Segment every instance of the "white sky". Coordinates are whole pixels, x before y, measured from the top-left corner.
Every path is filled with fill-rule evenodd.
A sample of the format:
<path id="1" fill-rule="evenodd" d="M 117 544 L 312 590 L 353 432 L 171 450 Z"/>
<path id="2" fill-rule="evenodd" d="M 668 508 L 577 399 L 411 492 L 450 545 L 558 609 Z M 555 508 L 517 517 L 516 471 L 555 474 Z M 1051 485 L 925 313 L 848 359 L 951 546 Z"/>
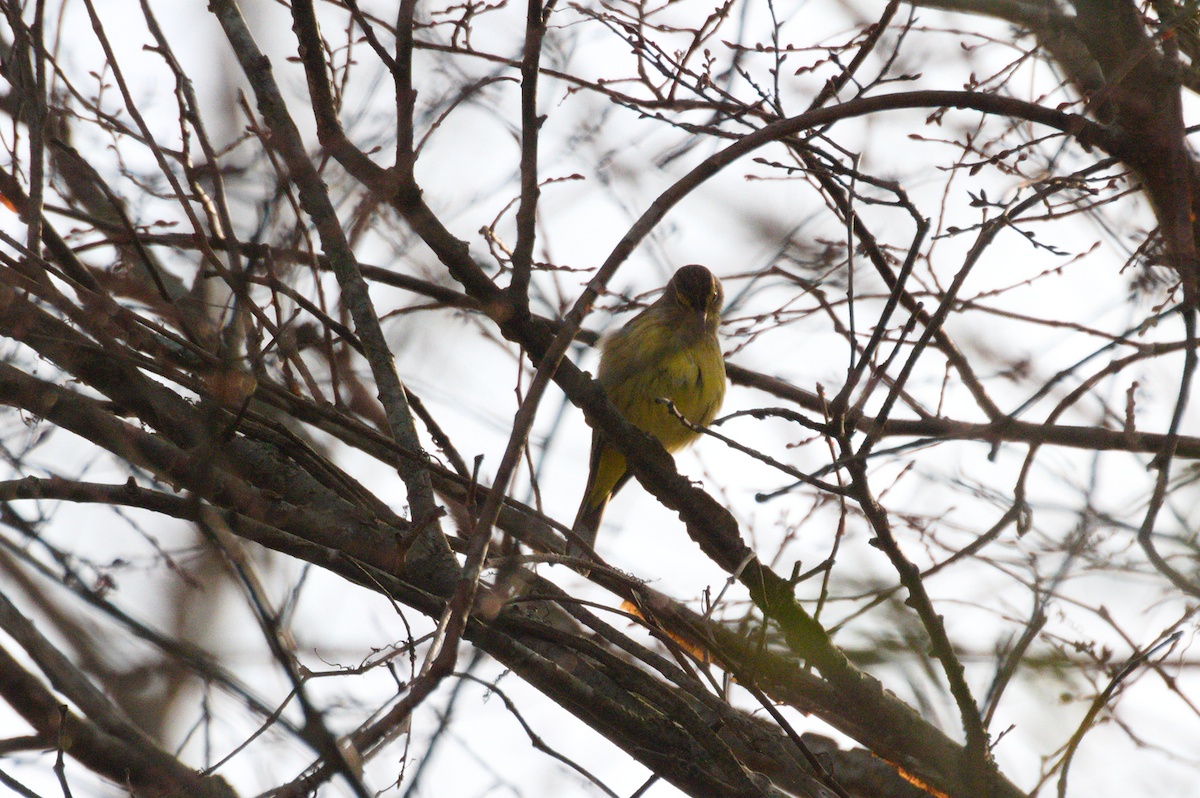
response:
<path id="1" fill-rule="evenodd" d="M 542 178 L 584 176 L 543 188 L 543 241 L 555 263 L 581 269 L 596 267 L 655 196 L 721 144 L 707 140 L 665 170 L 654 164 L 682 140 L 680 133 L 547 79 L 542 85 Z M 954 641 L 964 648 L 971 687 L 982 697 L 994 669 L 993 651 L 1031 612 L 1023 560 L 1038 556 L 1041 573 L 1053 573 L 1055 556 L 1044 549 L 1070 532 L 1092 479 L 1094 507 L 1134 524 L 1153 484 L 1147 458 L 1047 448 L 1028 487 L 1036 528 L 1021 540 L 1008 531 L 992 551 L 1005 567 L 979 564 L 928 580 Z M 845 238 L 807 182 L 746 179 L 779 174 L 744 158 L 679 205 L 620 272 L 611 287 L 630 295 L 658 288 L 676 266 L 702 261 L 724 278 L 730 299 L 748 287 L 742 275 L 771 262 L 778 235 L 795 225 L 800 240 Z M 480 321 L 425 313 L 385 322 L 402 379 L 426 401 L 468 460 L 483 454 L 482 478 L 491 479 L 503 451 L 515 406 L 516 360 L 478 332 Z M 1123 241 L 1080 216 L 1039 227 L 1039 239 L 1073 253 L 1095 251 L 1077 260 L 1035 249 L 1013 231 L 1002 232 L 960 293 L 965 298 L 1042 276 L 1028 286 L 980 301 L 1026 314 L 1051 316 L 1116 333 L 1150 310 L 1126 303 Z M 1100 723 L 1085 739 L 1072 765 L 1071 792 L 1080 795 L 1200 795 L 1196 773 L 1200 721 L 1158 677 L 1143 671 L 1126 681 L 1117 717 L 1154 748 L 1135 750 L 1117 722 Z M 515 81 L 486 88 L 484 102 L 451 114 L 431 138 L 417 170 L 430 205 L 482 261 L 488 258 L 478 232 L 513 197 L 518 150 L 510 125 L 520 105 Z M 988 528 L 1006 508 L 968 495 L 963 483 L 1009 496 L 1026 448 L 1008 444 L 991 461 L 983 444 L 962 442 L 879 461 L 873 477 L 889 508 L 936 519 L 927 537 L 903 530 L 905 553 L 924 566 Z M 599 795 L 576 775 L 534 751 L 501 699 L 467 682 L 420 796 Z M 863 153 L 862 170 L 902 181 L 922 214 L 965 229 L 981 219 L 968 194 L 983 189 L 995 200 L 1025 189 L 1016 177 L 957 175 L 948 187 L 937 166 L 954 155 L 948 145 L 908 138 L 951 139 L 978 123 L 978 115 L 950 112 L 941 127 L 923 124 L 927 113 L 913 110 L 845 123 L 834 130 L 838 145 Z M 609 506 L 598 548 L 611 564 L 686 602 L 720 591 L 726 577 L 691 545 L 680 521 L 634 484 Z M 1144 577 L 1077 573 L 1050 608 L 1047 632 L 1064 640 L 1098 640 L 1119 663 L 1183 614 L 1183 604 Z M 406 636 L 404 626 L 389 603 L 313 568 L 301 592 L 292 629 L 307 665 L 352 665 Z M 748 297 L 728 315 L 725 345 L 736 363 L 834 394 L 845 374 L 846 346 L 825 317 L 815 313 L 748 340 L 739 330 L 762 328 L 751 317 L 778 308 L 786 297 L 779 285 Z M 1091 695 L 1079 682 L 1017 680 L 995 718 L 993 734 L 1013 727 L 994 749 L 1003 772 L 1024 789 L 1035 784 L 1042 762 L 1068 740 Z M 804 520 L 812 500 L 805 491 L 760 504 L 754 494 L 790 483 L 778 473 L 709 439 L 676 458 L 681 470 L 721 495 L 764 553 L 777 551 L 785 525 Z M 648 776 L 644 769 L 494 663 L 486 660 L 474 673 L 499 684 L 535 729 L 565 755 L 596 772 L 620 795 L 630 795 Z M 229 115 L 231 54 L 203 3 L 152 3 L 196 87 L 213 137 L 226 142 L 237 130 Z M 1048 377 L 1097 349 L 1097 339 L 979 314 L 954 318 L 946 327 L 970 358 L 990 350 L 999 363 L 1030 356 L 1035 374 Z M 883 89 L 961 88 L 969 70 L 1001 69 L 1017 52 L 1001 43 L 982 48 L 969 65 L 961 47 L 1009 37 L 1007 26 L 921 11 L 923 24 L 949 32 L 920 34 L 919 80 Z M 115 50 L 156 135 L 175 147 L 179 135 L 170 77 L 154 54 L 136 2 L 100 3 Z M 551 388 L 534 432 L 535 447 L 554 433 L 538 482 L 547 513 L 569 523 L 583 488 L 589 433 L 580 413 L 570 408 L 558 422 L 562 394 Z M 237 594 L 205 597 L 220 624 L 209 643 L 269 702 L 289 690 Z M 295 777 L 312 758 L 298 742 L 272 732 L 220 770 L 246 796 Z M 50 533 L 102 560 L 153 554 L 142 534 L 117 520 L 99 531 L 94 509 L 63 506 Z M 1139 379 L 1138 429 L 1164 430 L 1182 360 L 1151 360 L 1105 387 L 1109 406 L 1121 410 L 1131 377 Z M 365 676 L 314 681 L 313 694 L 329 708 L 331 725 L 345 732 L 396 691 L 390 676 L 379 670 Z M 285 61 L 293 45 L 286 10 L 269 3 L 245 3 L 303 130 L 311 131 L 299 66 Z M 721 431 L 808 472 L 829 461 L 821 441 L 793 448 L 808 435 L 790 424 L 744 420 L 729 422 Z M 895 584 L 894 572 L 852 518 L 831 583 L 834 597 L 854 596 L 874 583 Z M 870 669 L 891 690 L 961 737 L 939 670 L 931 679 L 919 667 Z M 384 790 L 405 756 L 413 768 L 455 682 L 447 681 L 414 717 L 412 748 L 394 745 L 367 768 L 370 786 Z M 825 3 L 776 5 L 796 43 L 844 41 L 856 22 Z M 596 28 L 582 34 L 569 54 L 569 68 L 587 76 L 625 69 L 628 48 Z M 836 514 L 821 510 L 800 528 L 776 569 L 786 573 L 797 558 L 808 568 L 827 556 Z M 390 136 L 389 82 L 346 98 L 359 140 Z M 149 622 L 166 623 L 169 609 L 150 602 L 164 575 L 122 570 L 115 599 Z M 72 3 L 63 23 L 63 62 L 80 76 L 100 62 L 82 6 Z M 259 721 L 225 697 L 214 696 L 211 748 L 217 758 L 246 738 Z M 340 465 L 403 511 L 403 489 L 395 475 L 360 453 L 335 445 Z M 383 226 L 360 252 L 362 261 L 422 274 L 441 268 L 420 246 L 398 256 Z M 518 55 L 523 8 L 514 4 L 476 29 L 475 46 Z M 830 73 L 791 75 L 820 54 L 790 55 L 783 78 L 791 112 L 798 112 Z M 48 471 L 78 473 L 93 457 L 61 432 L 39 454 Z M 861 208 L 881 240 L 902 249 L 912 237 L 913 223 L 902 211 Z M 938 240 L 931 250 L 932 270 L 945 287 L 975 238 L 967 234 Z M 56 793 L 47 755 L 28 755 L 0 765 L 45 796 Z M 1190 655 L 1195 620 L 1163 669 L 1193 703 L 1200 686 L 1194 670 L 1172 666 Z M 894 621 L 880 610 L 844 630 L 837 640 L 853 650 Z M 1054 77 L 1045 66 L 1025 66 L 1009 86 L 1032 97 L 1053 90 Z M 167 549 L 191 540 L 184 526 L 129 513 Z M 941 360 L 913 376 L 909 389 L 932 407 L 942 387 Z M 1006 411 L 1026 400 L 1029 390 L 991 373 L 980 375 Z M 281 603 L 301 574 L 298 564 L 271 558 L 270 583 Z M 589 275 L 538 276 L 545 295 L 572 300 Z M 965 420 L 983 420 L 963 388 L 946 390 L 942 413 Z M 1142 560 L 1130 531 L 1103 530 L 1113 561 Z M 732 386 L 723 412 L 781 404 L 757 392 Z M 609 606 L 614 599 L 556 568 L 541 572 Z M 1146 204 L 1130 200 L 1120 210 L 1122 224 L 1153 226 Z M 606 299 L 587 326 L 610 330 L 625 320 Z M 1062 422 L 1095 425 L 1099 406 L 1086 400 Z M 153 168 L 143 149 L 121 147 L 132 171 Z M 183 747 L 187 762 L 203 762 L 205 739 L 194 734 Z M 149 656 L 112 635 L 114 661 Z M 443 76 L 423 71 L 421 101 L 433 101 Z M 376 68 L 366 46 L 358 47 L 360 89 Z M 1179 338 L 1179 323 L 1173 319 L 1145 336 L 1147 341 Z M 592 141 L 570 140 L 581 121 L 604 123 Z M 100 464 L 88 473 L 91 480 L 123 481 L 126 474 Z M 195 705 L 179 711 L 179 741 L 199 718 Z M 867 263 L 859 259 L 859 292 L 879 290 Z M 385 311 L 406 298 L 378 286 L 372 294 Z M 788 714 L 798 729 L 832 734 L 819 720 Z M 1022 418 L 1042 419 L 1065 392 L 1058 391 Z M 1102 604 L 1132 640 L 1124 640 L 1093 611 Z M 858 328 L 868 329 L 880 304 L 861 302 Z M 858 603 L 834 601 L 826 620 L 837 621 Z M 138 209 L 147 221 L 169 217 L 166 205 Z M 111 142 L 95 139 L 96 159 L 112 162 Z M 522 472 L 512 494 L 528 502 L 528 472 Z M 85 776 L 73 767 L 75 794 L 87 794 Z M 661 783 L 649 795 L 664 798 L 677 792 Z M 1062 161 L 1083 164 L 1087 158 L 1069 149 Z M 404 613 L 416 629 L 427 628 L 414 611 Z M 579 364 L 595 371 L 595 354 L 588 352 Z M 815 582 L 799 589 L 807 600 L 820 588 Z M 1182 432 L 1198 432 L 1191 412 Z M 813 303 L 793 290 L 797 308 Z M 761 25 L 764 5 L 746 23 Z M 500 230 L 512 240 L 511 214 Z"/>

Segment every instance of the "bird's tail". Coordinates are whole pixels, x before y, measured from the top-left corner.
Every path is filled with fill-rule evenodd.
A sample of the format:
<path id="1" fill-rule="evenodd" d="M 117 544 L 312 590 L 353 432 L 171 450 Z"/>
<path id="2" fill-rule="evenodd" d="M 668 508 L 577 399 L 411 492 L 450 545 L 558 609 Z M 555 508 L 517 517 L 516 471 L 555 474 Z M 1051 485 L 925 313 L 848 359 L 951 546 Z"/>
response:
<path id="1" fill-rule="evenodd" d="M 593 548 L 597 539 L 599 526 L 609 499 L 609 494 L 594 498 L 589 493 L 581 504 L 576 518 L 572 526 L 572 531 L 577 538 L 589 548 Z M 574 541 L 569 541 L 567 552 L 569 556 L 578 557 L 584 557 L 588 556 L 584 549 Z"/>
<path id="2" fill-rule="evenodd" d="M 588 481 L 572 530 L 577 538 L 589 547 L 594 547 L 599 527 L 608 502 L 630 478 L 631 474 L 626 468 L 625 458 L 618 450 L 603 444 L 603 440 L 598 434 L 593 437 L 593 449 Z M 583 548 L 572 541 L 568 547 L 568 555 L 580 557 L 587 556 Z"/>

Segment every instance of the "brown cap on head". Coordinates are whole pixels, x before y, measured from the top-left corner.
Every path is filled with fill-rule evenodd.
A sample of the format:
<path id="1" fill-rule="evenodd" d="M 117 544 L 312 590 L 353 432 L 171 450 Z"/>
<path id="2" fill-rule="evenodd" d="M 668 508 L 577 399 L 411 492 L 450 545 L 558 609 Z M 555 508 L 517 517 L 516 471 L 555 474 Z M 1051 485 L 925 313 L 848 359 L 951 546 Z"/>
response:
<path id="1" fill-rule="evenodd" d="M 687 305 L 697 310 L 712 310 L 719 311 L 723 302 L 723 288 L 719 280 L 706 267 L 692 264 L 681 268 L 675 273 L 667 287 L 668 292 L 674 291 Z"/>

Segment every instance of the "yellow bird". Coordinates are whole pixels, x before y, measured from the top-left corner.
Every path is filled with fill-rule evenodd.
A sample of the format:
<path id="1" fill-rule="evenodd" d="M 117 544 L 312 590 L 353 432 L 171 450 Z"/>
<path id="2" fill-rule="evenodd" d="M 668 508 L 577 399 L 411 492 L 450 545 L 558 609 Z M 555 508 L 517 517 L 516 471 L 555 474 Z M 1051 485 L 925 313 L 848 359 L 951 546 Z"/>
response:
<path id="1" fill-rule="evenodd" d="M 709 425 L 721 406 L 726 389 L 726 371 L 717 333 L 724 296 L 722 283 L 704 266 L 690 265 L 679 269 L 668 283 L 662 296 L 604 342 L 597 379 L 627 422 L 657 438 L 670 453 L 691 444 L 699 435 L 680 422 L 659 399 L 669 399 L 685 418 L 697 425 Z M 607 444 L 601 431 L 593 432 L 589 474 L 586 490 L 572 530 L 586 544 L 594 546 L 600 521 L 608 501 L 630 478 L 624 455 Z M 568 551 L 582 553 L 574 545 Z"/>

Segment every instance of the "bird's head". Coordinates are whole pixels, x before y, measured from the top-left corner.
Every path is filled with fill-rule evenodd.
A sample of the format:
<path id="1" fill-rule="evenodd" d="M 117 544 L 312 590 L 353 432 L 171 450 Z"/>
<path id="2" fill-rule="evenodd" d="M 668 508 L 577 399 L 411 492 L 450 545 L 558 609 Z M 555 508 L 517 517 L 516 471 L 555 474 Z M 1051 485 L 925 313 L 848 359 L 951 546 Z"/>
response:
<path id="1" fill-rule="evenodd" d="M 724 292 L 720 280 L 706 267 L 699 265 L 689 265 L 681 268 L 675 273 L 665 289 L 664 299 L 676 305 L 681 309 L 699 316 L 704 319 L 704 326 L 715 330 L 719 322 L 724 299 Z"/>

